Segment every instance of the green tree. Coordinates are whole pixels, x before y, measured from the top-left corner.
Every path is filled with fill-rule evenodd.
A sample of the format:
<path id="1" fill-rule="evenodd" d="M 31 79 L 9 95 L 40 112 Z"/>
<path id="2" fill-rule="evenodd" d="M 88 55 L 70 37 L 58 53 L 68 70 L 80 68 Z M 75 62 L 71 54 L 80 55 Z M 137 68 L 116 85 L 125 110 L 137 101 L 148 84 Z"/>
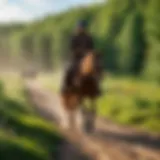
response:
<path id="1" fill-rule="evenodd" d="M 146 36 L 148 44 L 148 48 L 147 52 L 146 61 L 144 72 L 145 77 L 156 80 L 160 81 L 160 50 L 159 46 L 160 42 L 160 29 L 159 31 L 160 25 L 160 18 L 159 20 L 160 14 L 160 1 L 158 0 L 151 0 L 153 1 L 149 1 L 147 10 L 146 15 Z"/>
<path id="2" fill-rule="evenodd" d="M 144 59 L 145 43 L 143 31 L 143 19 L 141 15 L 138 11 L 134 11 L 129 14 L 126 20 L 122 30 L 118 38 L 118 43 L 120 53 L 119 56 L 119 66 L 120 70 L 124 73 L 133 73 L 135 74 L 140 73 Z"/>

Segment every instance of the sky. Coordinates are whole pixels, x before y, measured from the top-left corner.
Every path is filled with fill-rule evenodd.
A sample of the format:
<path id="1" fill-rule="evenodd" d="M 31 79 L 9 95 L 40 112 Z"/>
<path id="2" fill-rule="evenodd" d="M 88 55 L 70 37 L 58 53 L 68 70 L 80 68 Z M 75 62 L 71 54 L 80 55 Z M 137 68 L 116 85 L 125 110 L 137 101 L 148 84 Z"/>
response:
<path id="1" fill-rule="evenodd" d="M 104 0 L 0 0 L 0 23 L 22 22 L 25 22 L 35 20 L 35 19 L 43 17 L 49 14 L 53 14 L 54 13 L 63 11 L 71 7 L 74 7 L 82 5 L 88 5 L 92 3 L 102 2 Z"/>

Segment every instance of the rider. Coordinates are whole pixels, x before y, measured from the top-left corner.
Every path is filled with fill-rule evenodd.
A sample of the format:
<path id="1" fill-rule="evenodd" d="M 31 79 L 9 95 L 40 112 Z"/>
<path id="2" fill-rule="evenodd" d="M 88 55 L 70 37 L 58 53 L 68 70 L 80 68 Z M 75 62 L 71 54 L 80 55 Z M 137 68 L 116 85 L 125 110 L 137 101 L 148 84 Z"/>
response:
<path id="1" fill-rule="evenodd" d="M 76 33 L 71 37 L 71 41 L 70 48 L 72 55 L 71 60 L 72 58 L 72 63 L 67 72 L 65 76 L 63 90 L 73 85 L 72 82 L 72 77 L 74 73 L 75 73 L 78 68 L 79 63 L 80 61 L 86 53 L 87 53 L 94 50 L 94 44 L 93 39 L 89 33 L 87 31 L 87 25 L 88 27 L 87 21 L 83 20 L 80 20 L 77 25 L 76 29 Z"/>
<path id="2" fill-rule="evenodd" d="M 88 25 L 86 21 L 85 20 L 81 20 L 83 21 L 78 22 L 75 35 L 74 34 L 71 40 L 71 44 L 70 48 L 72 53 L 73 60 L 77 61 L 76 62 L 80 60 L 87 52 L 94 50 L 94 44 L 93 39 L 87 31 L 87 27 Z"/>

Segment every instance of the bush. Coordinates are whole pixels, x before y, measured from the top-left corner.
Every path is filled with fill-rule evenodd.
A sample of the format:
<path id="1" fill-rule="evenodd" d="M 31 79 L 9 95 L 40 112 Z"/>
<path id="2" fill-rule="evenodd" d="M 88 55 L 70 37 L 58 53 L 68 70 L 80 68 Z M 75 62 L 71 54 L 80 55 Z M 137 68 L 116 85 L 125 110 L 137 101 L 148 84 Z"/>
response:
<path id="1" fill-rule="evenodd" d="M 150 100 L 143 98 L 136 98 L 135 100 L 135 104 L 140 110 L 143 109 L 147 109 L 151 107 L 152 103 L 151 104 Z"/>

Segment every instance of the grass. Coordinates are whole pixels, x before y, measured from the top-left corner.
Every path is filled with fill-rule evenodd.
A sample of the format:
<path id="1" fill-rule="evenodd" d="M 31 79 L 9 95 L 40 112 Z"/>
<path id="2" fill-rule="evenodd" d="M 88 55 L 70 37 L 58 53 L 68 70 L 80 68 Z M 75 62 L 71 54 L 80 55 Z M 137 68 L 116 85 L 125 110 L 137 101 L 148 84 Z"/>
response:
<path id="1" fill-rule="evenodd" d="M 48 153 L 40 146 L 36 143 L 24 137 L 14 137 L 8 134 L 8 135 L 4 130 L 0 132 L 0 159 L 7 160 L 13 159 L 20 160 L 22 159 L 27 160 L 29 159 L 42 160 L 48 159 Z"/>
<path id="2" fill-rule="evenodd" d="M 159 106 L 160 98 L 160 85 L 155 82 L 149 82 L 136 79 L 132 78 L 119 78 L 111 77 L 104 81 L 103 85 L 102 83 L 102 88 L 104 89 L 108 88 L 108 90 L 98 101 L 98 110 L 99 114 L 105 117 L 107 117 L 118 123 L 124 124 L 127 125 L 132 125 L 136 127 L 140 127 L 150 131 L 156 132 L 160 132 L 160 104 Z"/>
<path id="3" fill-rule="evenodd" d="M 10 83 L 9 75 L 5 76 L 1 80 L 5 83 L 0 83 L 0 159 L 7 160 L 14 160 L 12 159 L 21 160 L 21 159 L 28 160 L 50 160 L 52 156 L 54 159 L 57 155 L 59 146 L 63 140 L 63 139 L 56 129 L 56 127 L 52 124 L 39 117 L 34 111 L 32 107 L 28 104 L 24 96 L 23 91 L 21 80 L 16 76 L 12 76 L 12 86 Z"/>

